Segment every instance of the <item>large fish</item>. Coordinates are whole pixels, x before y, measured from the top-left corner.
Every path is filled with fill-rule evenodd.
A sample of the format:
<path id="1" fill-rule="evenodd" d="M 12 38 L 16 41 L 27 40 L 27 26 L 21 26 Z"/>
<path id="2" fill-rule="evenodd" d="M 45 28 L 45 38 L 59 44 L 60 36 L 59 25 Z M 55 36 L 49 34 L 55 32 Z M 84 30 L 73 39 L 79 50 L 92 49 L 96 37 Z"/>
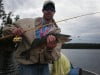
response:
<path id="1" fill-rule="evenodd" d="M 21 53 L 22 56 L 29 55 L 29 54 L 31 50 L 31 49 L 38 48 L 44 48 L 47 44 L 46 40 L 48 35 L 53 35 L 57 38 L 56 42 L 61 42 L 62 43 L 67 42 L 71 40 L 70 37 L 70 35 L 58 34 L 49 34 L 41 38 L 38 38 L 34 39 L 32 43 L 30 48 L 27 50 Z"/>

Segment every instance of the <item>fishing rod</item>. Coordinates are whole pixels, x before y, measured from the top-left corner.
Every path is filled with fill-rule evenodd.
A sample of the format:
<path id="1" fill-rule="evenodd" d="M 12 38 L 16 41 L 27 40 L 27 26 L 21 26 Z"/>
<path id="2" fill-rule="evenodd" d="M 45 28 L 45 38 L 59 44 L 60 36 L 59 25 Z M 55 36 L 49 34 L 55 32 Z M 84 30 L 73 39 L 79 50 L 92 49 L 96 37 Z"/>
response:
<path id="1" fill-rule="evenodd" d="M 95 13 L 90 13 L 77 16 L 65 19 L 63 19 L 59 21 L 58 21 L 55 23 L 63 22 L 63 21 L 75 19 L 81 17 L 85 16 L 92 15 L 99 13 L 100 13 L 100 12 L 93 12 Z"/>
<path id="2" fill-rule="evenodd" d="M 85 16 L 91 15 L 95 14 L 100 13 L 100 12 L 96 12 L 94 13 L 90 13 L 77 16 L 69 18 L 65 19 L 67 18 L 54 22 L 57 23 L 65 21 L 74 19 Z M 33 30 L 36 30 L 42 27 L 48 26 L 54 23 L 48 23 L 50 24 L 46 24 L 42 26 L 40 25 L 34 28 L 31 28 L 25 31 L 25 32 Z"/>
<path id="3" fill-rule="evenodd" d="M 77 16 L 69 18 L 67 18 L 54 22 L 57 23 L 65 21 L 74 19 L 85 16 L 92 15 L 99 13 L 100 13 L 100 12 L 93 12 L 95 13 L 90 13 Z M 40 25 L 36 27 L 32 28 L 31 28 L 25 31 L 24 32 L 24 33 L 32 30 L 37 30 L 43 27 L 48 26 L 54 23 L 48 23 L 50 24 Z M 0 38 L 0 40 L 13 36 L 14 35 L 7 35 L 5 36 Z M 17 39 L 17 36 L 16 37 Z"/>

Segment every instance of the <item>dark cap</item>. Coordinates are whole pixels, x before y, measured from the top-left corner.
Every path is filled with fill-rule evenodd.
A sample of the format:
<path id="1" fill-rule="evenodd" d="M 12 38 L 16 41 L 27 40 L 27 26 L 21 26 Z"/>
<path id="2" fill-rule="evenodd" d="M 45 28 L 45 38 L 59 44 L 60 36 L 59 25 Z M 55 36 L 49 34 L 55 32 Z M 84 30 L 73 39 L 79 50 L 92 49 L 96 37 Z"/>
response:
<path id="1" fill-rule="evenodd" d="M 55 3 L 52 1 L 46 1 L 43 6 L 43 7 L 42 11 L 46 10 L 50 10 L 55 12 Z"/>

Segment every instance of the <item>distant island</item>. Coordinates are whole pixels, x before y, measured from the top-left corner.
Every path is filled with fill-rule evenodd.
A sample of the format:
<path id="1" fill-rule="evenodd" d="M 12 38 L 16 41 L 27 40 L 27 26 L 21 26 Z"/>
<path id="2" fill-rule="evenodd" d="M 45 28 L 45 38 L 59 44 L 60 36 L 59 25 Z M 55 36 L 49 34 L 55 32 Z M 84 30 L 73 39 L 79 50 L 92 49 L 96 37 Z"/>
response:
<path id="1" fill-rule="evenodd" d="M 100 49 L 100 43 L 69 43 L 67 44 L 63 44 L 62 49 Z"/>

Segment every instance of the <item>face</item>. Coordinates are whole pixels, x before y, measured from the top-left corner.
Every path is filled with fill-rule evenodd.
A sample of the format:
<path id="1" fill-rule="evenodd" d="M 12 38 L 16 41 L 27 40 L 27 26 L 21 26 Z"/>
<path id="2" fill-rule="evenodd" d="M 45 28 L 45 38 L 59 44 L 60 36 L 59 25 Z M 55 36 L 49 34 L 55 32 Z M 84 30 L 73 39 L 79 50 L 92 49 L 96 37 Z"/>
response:
<path id="1" fill-rule="evenodd" d="M 55 13 L 54 11 L 48 10 L 43 10 L 43 14 L 44 18 L 48 20 L 52 19 Z"/>

